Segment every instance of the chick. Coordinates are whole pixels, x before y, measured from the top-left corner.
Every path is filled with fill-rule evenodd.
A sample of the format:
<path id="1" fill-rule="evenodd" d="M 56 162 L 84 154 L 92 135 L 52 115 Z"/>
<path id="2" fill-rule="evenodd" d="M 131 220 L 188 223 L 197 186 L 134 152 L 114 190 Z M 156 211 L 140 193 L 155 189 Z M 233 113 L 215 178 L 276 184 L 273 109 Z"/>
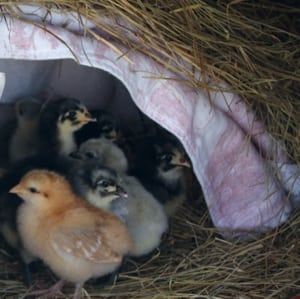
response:
<path id="1" fill-rule="evenodd" d="M 34 256 L 42 260 L 61 280 L 51 288 L 47 290 L 34 291 L 26 295 L 34 296 L 53 296 L 59 293 L 64 281 L 72 282 L 76 286 L 73 299 L 79 299 L 81 295 L 81 290 L 85 282 L 91 278 L 103 276 L 110 273 L 120 266 L 124 256 L 131 250 L 132 242 L 130 235 L 125 225 L 116 217 L 110 213 L 94 207 L 85 202 L 75 195 L 69 183 L 63 176 L 47 170 L 33 170 L 26 174 L 17 185 L 10 190 L 11 193 L 18 194 L 24 201 L 18 210 L 17 221 L 19 231 L 24 248 Z"/>
<path id="2" fill-rule="evenodd" d="M 98 160 L 92 159 L 76 165 L 71 170 L 69 173 L 68 178 L 76 194 L 98 208 L 104 209 L 108 211 L 113 211 L 121 220 L 125 221 L 124 219 L 128 212 L 126 205 L 128 195 L 124 188 L 121 187 L 121 179 L 114 170 L 103 166 L 102 162 Z"/>
<path id="3" fill-rule="evenodd" d="M 92 111 L 92 115 L 97 119 L 97 123 L 90 123 L 85 126 L 80 130 L 75 133 L 76 141 L 79 146 L 87 140 L 96 138 L 107 139 L 112 142 L 116 144 L 124 153 L 128 162 L 128 171 L 130 171 L 132 167 L 135 163 L 135 150 L 136 144 L 140 141 L 140 137 L 134 135 L 132 130 L 127 127 L 124 123 L 120 124 L 113 116 L 106 111 L 101 109 Z"/>
<path id="4" fill-rule="evenodd" d="M 167 232 L 168 228 L 168 219 L 163 207 L 152 195 L 152 194 L 145 189 L 138 179 L 133 176 L 121 175 L 122 181 L 121 185 L 128 192 L 128 199 L 127 204 L 128 214 L 124 219 L 133 238 L 134 244 L 133 250 L 131 252 L 131 256 L 135 256 L 138 257 L 146 255 L 150 253 L 160 245 L 163 234 Z"/>
<path id="5" fill-rule="evenodd" d="M 32 156 L 37 153 L 38 148 L 37 137 L 37 129 L 40 111 L 41 107 L 41 103 L 36 99 L 32 97 L 28 97 L 17 101 L 15 108 L 16 108 L 16 113 L 17 125 L 14 133 L 11 139 L 9 148 L 10 162 L 13 163 L 25 157 Z"/>
<path id="6" fill-rule="evenodd" d="M 73 165 L 73 160 L 58 156 L 52 159 L 49 159 L 42 156 L 36 156 L 18 161 L 9 169 L 4 174 L 0 179 L 0 233 L 4 242 L 8 248 L 19 260 L 24 279 L 26 285 L 31 285 L 32 281 L 29 265 L 34 259 L 26 252 L 22 246 L 16 223 L 16 215 L 19 207 L 22 201 L 17 195 L 8 193 L 11 188 L 18 183 L 23 176 L 32 169 L 47 169 L 54 170 L 62 174 L 66 174 Z"/>
<path id="7" fill-rule="evenodd" d="M 89 139 L 94 138 L 99 138 L 103 137 L 112 141 L 115 141 L 119 139 L 121 135 L 121 130 L 120 132 L 119 126 L 113 116 L 106 111 L 102 109 L 99 109 L 91 111 L 92 116 L 96 119 L 96 122 L 90 123 L 85 126 L 81 129 L 77 131 L 75 135 L 77 144 L 79 145 Z"/>
<path id="8" fill-rule="evenodd" d="M 79 150 L 72 153 L 71 156 L 78 159 L 83 160 L 88 160 L 95 159 L 101 162 L 103 165 L 113 169 L 118 172 L 126 173 L 128 169 L 128 162 L 125 155 L 121 149 L 115 144 L 112 141 L 105 138 L 101 138 L 97 139 L 90 139 L 81 144 Z"/>
<path id="9" fill-rule="evenodd" d="M 45 155 L 55 156 L 56 155 L 68 155 L 76 149 L 76 145 L 74 133 L 85 125 L 90 122 L 96 121 L 90 114 L 85 106 L 80 101 L 75 99 L 62 98 L 58 100 L 47 102 L 41 111 L 38 131 L 39 135 L 40 146 L 39 147 L 41 152 Z"/>
<path id="10" fill-rule="evenodd" d="M 163 207 L 142 185 L 136 178 L 120 173 L 117 175 L 114 171 L 103 167 L 101 163 L 94 160 L 91 160 L 84 163 L 72 171 L 70 180 L 77 194 L 98 208 L 107 210 L 113 213 L 125 222 L 133 239 L 133 248 L 129 255 L 137 257 L 146 255 L 152 252 L 160 244 L 162 235 L 168 230 L 168 220 Z M 115 190 L 119 186 L 127 192 L 128 196 L 128 200 L 111 200 L 108 202 L 102 198 L 103 189 Z"/>
<path id="11" fill-rule="evenodd" d="M 10 164 L 9 162 L 10 158 L 9 152 L 10 142 L 13 135 L 17 126 L 17 121 L 15 115 L 15 109 L 14 105 L 10 104 L 1 104 L 0 102 L 0 108 L 3 114 L 7 115 L 8 119 L 4 120 L 3 119 L 1 120 L 0 129 L 0 168 L 5 169 L 9 168 Z"/>
<path id="12" fill-rule="evenodd" d="M 160 181 L 166 189 L 169 195 L 167 199 L 164 203 L 167 215 L 170 216 L 174 215 L 178 209 L 186 199 L 186 190 L 184 174 L 183 170 L 185 166 L 186 167 L 190 168 L 191 165 L 187 158 L 184 150 L 181 145 L 177 142 L 169 140 L 165 140 L 167 141 L 160 144 L 156 144 L 155 149 L 157 171 L 156 173 L 158 181 Z"/>
<path id="13" fill-rule="evenodd" d="M 6 250 L 15 257 L 17 258 L 24 279 L 24 283 L 28 286 L 32 284 L 31 270 L 29 266 L 35 259 L 31 254 L 24 249 L 20 240 L 19 235 L 17 231 L 16 218 L 16 212 L 17 208 L 20 204 L 20 198 L 14 194 L 2 194 L 0 197 L 0 221 L 1 223 L 0 228 L 0 232 L 5 250 Z M 5 205 L 4 209 L 1 208 Z"/>
<path id="14" fill-rule="evenodd" d="M 191 168 L 191 165 L 182 146 L 176 138 L 165 132 L 158 137 L 148 138 L 148 143 L 145 145 L 144 150 L 140 155 L 138 166 L 133 172 L 141 181 L 146 188 L 164 205 L 167 216 L 173 216 L 186 198 L 186 188 L 185 183 L 184 168 Z"/>

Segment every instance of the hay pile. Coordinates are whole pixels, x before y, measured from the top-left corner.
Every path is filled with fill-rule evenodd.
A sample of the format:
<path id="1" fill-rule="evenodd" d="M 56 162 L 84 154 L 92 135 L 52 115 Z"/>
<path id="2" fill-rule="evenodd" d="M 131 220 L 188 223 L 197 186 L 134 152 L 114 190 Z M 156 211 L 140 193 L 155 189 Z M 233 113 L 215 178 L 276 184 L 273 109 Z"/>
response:
<path id="1" fill-rule="evenodd" d="M 299 99 L 300 65 L 300 10 L 297 5 L 297 1 L 212 1 L 190 0 L 120 1 L 110 0 L 94 1 L 90 0 L 72 1 L 63 0 L 51 1 L 38 0 L 33 3 L 54 10 L 73 11 L 87 18 L 99 26 L 113 38 L 127 47 L 144 53 L 174 72 L 180 74 L 183 81 L 196 88 L 208 88 L 208 81 L 196 79 L 194 74 L 198 72 L 205 78 L 226 81 L 231 87 L 231 91 L 240 94 L 251 108 L 255 110 L 275 138 L 281 140 L 291 158 L 300 164 L 300 103 Z M 170 236 L 163 244 L 161 250 L 148 261 L 136 263 L 132 262 L 127 270 L 121 274 L 116 286 L 100 287 L 89 285 L 86 288 L 91 298 L 220 298 L 224 299 L 273 298 L 288 299 L 300 291 L 300 215 L 295 213 L 288 223 L 259 239 L 250 242 L 224 241 L 213 228 L 204 203 L 191 202 L 173 220 Z M 1 251 L 0 298 L 13 298 L 25 292 L 15 262 L 8 264 L 7 252 Z M 14 2 L 0 1 L 2 10 L 16 16 L 19 4 L 31 2 L 21 1 Z M 46 271 L 38 274 L 35 281 L 42 286 L 48 286 L 50 274 Z M 99 18 L 100 13 L 118 22 L 112 28 L 105 19 Z M 133 39 L 126 38 L 123 32 L 134 29 Z M 85 34 L 90 34 L 97 38 L 97 33 L 87 30 Z"/>
<path id="2" fill-rule="evenodd" d="M 300 291 L 300 216 L 295 216 L 287 223 L 276 231 L 270 233 L 259 239 L 250 242 L 224 241 L 212 227 L 204 206 L 200 207 L 198 203 L 189 203 L 173 220 L 170 234 L 163 243 L 160 251 L 155 252 L 153 256 L 144 262 L 129 261 L 127 269 L 121 273 L 116 284 L 112 286 L 96 286 L 86 282 L 85 289 L 91 298 L 145 298 L 196 298 L 219 299 L 267 299 L 271 298 L 282 299 L 290 299 Z M 16 299 L 18 295 L 23 294 L 27 290 L 22 284 L 16 263 L 10 264 L 2 252 L 0 271 L 0 298 L 11 299 Z M 34 277 L 35 284 L 32 288 L 49 287 L 52 277 L 49 270 L 37 272 Z M 72 286 L 64 289 L 66 295 L 71 295 L 73 291 Z"/>

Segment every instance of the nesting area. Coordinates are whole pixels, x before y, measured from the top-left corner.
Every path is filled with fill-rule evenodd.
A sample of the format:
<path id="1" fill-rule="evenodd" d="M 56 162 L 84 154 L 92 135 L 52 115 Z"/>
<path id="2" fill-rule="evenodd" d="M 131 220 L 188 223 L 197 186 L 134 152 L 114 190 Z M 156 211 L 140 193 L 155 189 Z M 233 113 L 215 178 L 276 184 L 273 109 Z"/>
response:
<path id="1" fill-rule="evenodd" d="M 264 124 L 271 136 L 279 142 L 292 162 L 300 166 L 299 88 L 300 84 L 300 41 L 299 28 L 300 12 L 297 1 L 219 1 L 184 0 L 164 1 L 125 1 L 103 0 L 100 4 L 93 1 L 38 1 L 34 3 L 46 10 L 45 18 L 58 11 L 73 13 L 76 20 L 84 27 L 87 21 L 91 21 L 101 29 L 99 34 L 87 26 L 83 33 L 109 45 L 113 39 L 130 51 L 139 51 L 181 77 L 181 82 L 197 90 L 209 90 L 211 81 L 229 83 L 224 90 L 240 95 L 247 105 Z M 138 260 L 130 259 L 113 285 L 103 285 L 92 282 L 85 283 L 83 292 L 84 298 L 152 298 L 265 299 L 270 298 L 291 299 L 300 294 L 300 216 L 299 209 L 292 212 L 288 220 L 282 225 L 261 236 L 247 240 L 225 239 L 214 227 L 199 186 L 195 186 L 188 199 L 171 219 L 169 229 L 160 246 L 151 256 Z M 16 259 L 3 247 L 0 252 L 0 298 L 18 298 L 28 290 L 23 283 Z M 26 23 L 31 22 L 18 6 L 31 3 L 27 1 L 10 2 L 1 1 L 1 22 L 6 22 L 6 14 Z M 48 268 L 41 266 L 33 276 L 33 288 L 46 288 L 56 280 Z M 65 295 L 56 298 L 71 298 L 73 287 L 68 285 L 64 290 Z M 114 48 L 120 59 L 126 59 L 126 53 Z M 156 77 L 152 80 L 169 80 L 172 78 Z M 43 22 L 35 24 L 43 29 Z M 69 26 L 63 22 L 60 26 Z"/>
<path id="2" fill-rule="evenodd" d="M 87 283 L 85 287 L 86 298 L 229 298 L 276 298 L 289 299 L 299 293 L 299 240 L 300 218 L 296 214 L 283 226 L 259 239 L 250 242 L 226 241 L 213 228 L 206 210 L 205 205 L 189 203 L 178 214 L 173 220 L 169 236 L 162 244 L 160 251 L 155 252 L 152 257 L 143 262 L 129 261 L 128 270 L 120 273 L 118 281 L 112 286 L 98 286 Z M 16 262 L 3 251 L 1 251 L 1 298 L 15 298 L 27 290 L 24 286 Z M 34 275 L 34 287 L 48 287 L 50 282 L 55 282 L 52 274 L 47 269 Z M 71 296 L 73 288 L 64 288 L 65 294 Z"/>

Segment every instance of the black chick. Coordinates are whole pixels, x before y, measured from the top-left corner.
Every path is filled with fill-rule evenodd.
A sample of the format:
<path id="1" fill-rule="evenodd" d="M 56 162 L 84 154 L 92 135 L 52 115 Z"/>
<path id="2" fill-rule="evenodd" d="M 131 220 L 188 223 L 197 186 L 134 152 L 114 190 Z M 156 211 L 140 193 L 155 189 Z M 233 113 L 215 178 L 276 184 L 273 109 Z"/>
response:
<path id="1" fill-rule="evenodd" d="M 186 198 L 186 190 L 184 172 L 184 168 L 191 168 L 191 164 L 186 154 L 184 149 L 180 143 L 174 136 L 167 132 L 160 131 L 159 136 L 149 137 L 145 143 L 138 158 L 137 167 L 133 170 L 133 174 L 137 176 L 148 190 L 164 205 L 167 216 L 173 216 Z"/>
<path id="2" fill-rule="evenodd" d="M 96 122 L 92 122 L 88 124 L 79 130 L 75 133 L 76 143 L 79 145 L 91 138 L 105 138 L 110 140 L 114 142 L 120 138 L 121 132 L 118 124 L 115 118 L 110 114 L 106 111 L 102 109 L 99 109 L 91 111 L 92 116 L 96 119 Z"/>
<path id="3" fill-rule="evenodd" d="M 57 100 L 47 102 L 42 109 L 41 112 L 38 130 L 39 140 L 40 145 L 39 146 L 40 152 L 45 156 L 68 155 L 76 149 L 76 145 L 74 133 L 85 125 L 90 122 L 96 121 L 91 115 L 83 104 L 77 99 L 62 98 Z"/>

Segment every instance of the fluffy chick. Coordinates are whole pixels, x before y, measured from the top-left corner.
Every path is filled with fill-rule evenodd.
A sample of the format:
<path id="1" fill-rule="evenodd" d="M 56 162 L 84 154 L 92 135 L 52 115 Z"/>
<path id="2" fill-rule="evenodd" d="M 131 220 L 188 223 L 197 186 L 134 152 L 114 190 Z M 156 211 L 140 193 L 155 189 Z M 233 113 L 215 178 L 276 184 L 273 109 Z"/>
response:
<path id="1" fill-rule="evenodd" d="M 52 295 L 59 293 L 64 281 L 73 282 L 76 286 L 73 298 L 77 299 L 81 297 L 81 290 L 85 281 L 91 278 L 103 276 L 112 272 L 121 265 L 123 258 L 131 250 L 132 242 L 130 235 L 126 227 L 116 216 L 88 204 L 75 195 L 68 181 L 62 176 L 46 170 L 33 170 L 25 175 L 21 180 L 10 192 L 17 194 L 24 200 L 18 211 L 17 222 L 22 242 L 28 252 L 44 261 L 61 280 L 58 284 L 47 290 L 36 291 L 26 294 L 31 296 Z"/>
<path id="2" fill-rule="evenodd" d="M 90 139 L 81 144 L 77 152 L 73 152 L 71 156 L 78 159 L 83 160 L 88 160 L 95 159 L 102 163 L 105 166 L 114 169 L 115 171 L 125 173 L 128 169 L 128 162 L 124 153 L 119 147 L 110 140 L 103 138 L 97 139 Z"/>
<path id="3" fill-rule="evenodd" d="M 66 98 L 62 98 L 57 100 L 48 102 L 42 107 L 38 129 L 40 145 L 40 152 L 46 155 L 68 155 L 76 149 L 76 145 L 74 133 L 88 123 L 96 120 L 91 116 L 87 109 L 79 100 Z"/>
<path id="4" fill-rule="evenodd" d="M 28 286 L 31 282 L 31 277 L 28 271 L 29 271 L 28 265 L 35 259 L 28 253 L 24 249 L 20 241 L 19 234 L 17 233 L 16 220 L 16 212 L 17 208 L 20 204 L 20 198 L 13 194 L 2 194 L 0 198 L 0 233 L 3 238 L 3 240 L 8 247 L 9 250 L 14 254 L 15 254 L 21 263 L 22 268 L 25 282 Z"/>
<path id="5" fill-rule="evenodd" d="M 9 168 L 10 164 L 9 162 L 10 158 L 9 150 L 11 139 L 16 129 L 17 125 L 17 121 L 15 117 L 15 109 L 14 105 L 8 105 L 8 104 L 3 107 L 7 107 L 5 108 L 8 109 L 7 114 L 10 118 L 4 121 L 2 119 L 0 126 L 0 168 L 5 170 L 5 169 Z M 1 110 L 4 110 L 2 106 L 4 105 L 4 104 L 1 104 L 0 107 Z"/>
<path id="6" fill-rule="evenodd" d="M 103 166 L 102 162 L 98 160 L 93 159 L 91 160 L 84 161 L 71 169 L 68 178 L 76 194 L 82 198 L 85 199 L 94 206 L 108 211 L 112 211 L 116 215 L 124 222 L 128 211 L 126 204 L 128 197 L 127 191 L 121 187 L 121 180 L 117 173 L 113 169 Z"/>
<path id="7" fill-rule="evenodd" d="M 187 158 L 184 150 L 181 145 L 177 142 L 173 142 L 170 140 L 166 140 L 166 142 L 159 144 L 155 145 L 155 151 L 157 166 L 156 170 L 156 174 L 158 179 L 164 186 L 168 192 L 169 195 L 167 199 L 164 203 L 165 210 L 168 216 L 175 214 L 178 209 L 186 199 L 186 188 L 184 174 L 184 167 L 189 167 L 190 169 L 191 165 Z"/>
<path id="8" fill-rule="evenodd" d="M 96 119 L 96 122 L 90 123 L 85 126 L 76 133 L 76 141 L 78 145 L 92 138 L 100 138 L 102 137 L 112 141 L 115 141 L 119 139 L 121 135 L 121 132 L 116 120 L 111 114 L 106 111 L 102 109 L 99 109 L 91 111 L 92 116 Z"/>
<path id="9" fill-rule="evenodd" d="M 137 141 L 137 137 L 133 135 L 132 131 L 123 123 L 122 124 L 118 123 L 117 119 L 113 117 L 110 113 L 101 109 L 91 111 L 93 116 L 97 119 L 97 122 L 91 123 L 88 124 L 81 129 L 75 133 L 76 141 L 79 146 L 86 141 L 90 139 L 106 139 L 116 144 L 124 153 L 128 161 L 128 165 L 129 171 L 135 163 L 135 149 Z"/>
<path id="10" fill-rule="evenodd" d="M 191 165 L 185 152 L 182 146 L 176 138 L 168 133 L 165 132 L 158 137 L 149 138 L 146 153 L 145 151 L 140 154 L 140 162 L 136 164 L 139 166 L 134 170 L 134 174 L 140 179 L 145 187 L 164 205 L 167 215 L 170 216 L 174 215 L 186 198 L 186 186 L 185 181 L 184 168 L 191 168 Z"/>
<path id="11" fill-rule="evenodd" d="M 147 255 L 160 245 L 163 235 L 168 229 L 168 221 L 167 216 L 162 205 L 153 197 L 151 193 L 147 191 L 137 178 L 133 176 L 121 175 L 122 181 L 121 185 L 128 192 L 128 199 L 127 204 L 128 214 L 125 218 L 125 221 L 132 236 L 133 237 L 134 245 L 131 255 L 137 257 Z"/>
<path id="12" fill-rule="evenodd" d="M 8 193 L 11 188 L 18 183 L 25 174 L 31 170 L 36 169 L 47 169 L 54 170 L 62 174 L 66 174 L 76 161 L 62 157 L 55 157 L 54 160 L 39 156 L 34 156 L 17 162 L 9 169 L 6 172 L 0 179 L 0 233 L 8 248 L 12 253 L 16 255 L 20 263 L 24 278 L 25 285 L 31 285 L 32 281 L 29 265 L 34 259 L 25 250 L 22 245 L 16 223 L 16 215 L 19 207 L 22 201 L 18 195 Z"/>
<path id="13" fill-rule="evenodd" d="M 41 103 L 36 99 L 32 97 L 28 97 L 20 100 L 16 102 L 16 113 L 17 125 L 14 133 L 11 139 L 9 148 L 10 162 L 13 163 L 28 156 L 32 156 L 37 153 L 38 148 L 37 137 L 37 129 L 40 111 L 41 107 Z"/>
<path id="14" fill-rule="evenodd" d="M 118 176 L 114 171 L 103 167 L 101 163 L 91 160 L 84 163 L 77 168 L 77 171 L 73 170 L 71 181 L 77 193 L 93 205 L 99 208 L 112 212 L 125 222 L 133 239 L 133 248 L 129 255 L 137 257 L 146 255 L 152 252 L 160 244 L 162 236 L 168 229 L 168 220 L 163 207 L 142 185 L 135 177 L 119 173 Z M 105 201 L 102 197 L 103 188 L 115 189 L 118 185 L 128 193 L 128 199 L 120 201 Z M 97 182 L 102 182 L 102 184 L 97 184 Z"/>

